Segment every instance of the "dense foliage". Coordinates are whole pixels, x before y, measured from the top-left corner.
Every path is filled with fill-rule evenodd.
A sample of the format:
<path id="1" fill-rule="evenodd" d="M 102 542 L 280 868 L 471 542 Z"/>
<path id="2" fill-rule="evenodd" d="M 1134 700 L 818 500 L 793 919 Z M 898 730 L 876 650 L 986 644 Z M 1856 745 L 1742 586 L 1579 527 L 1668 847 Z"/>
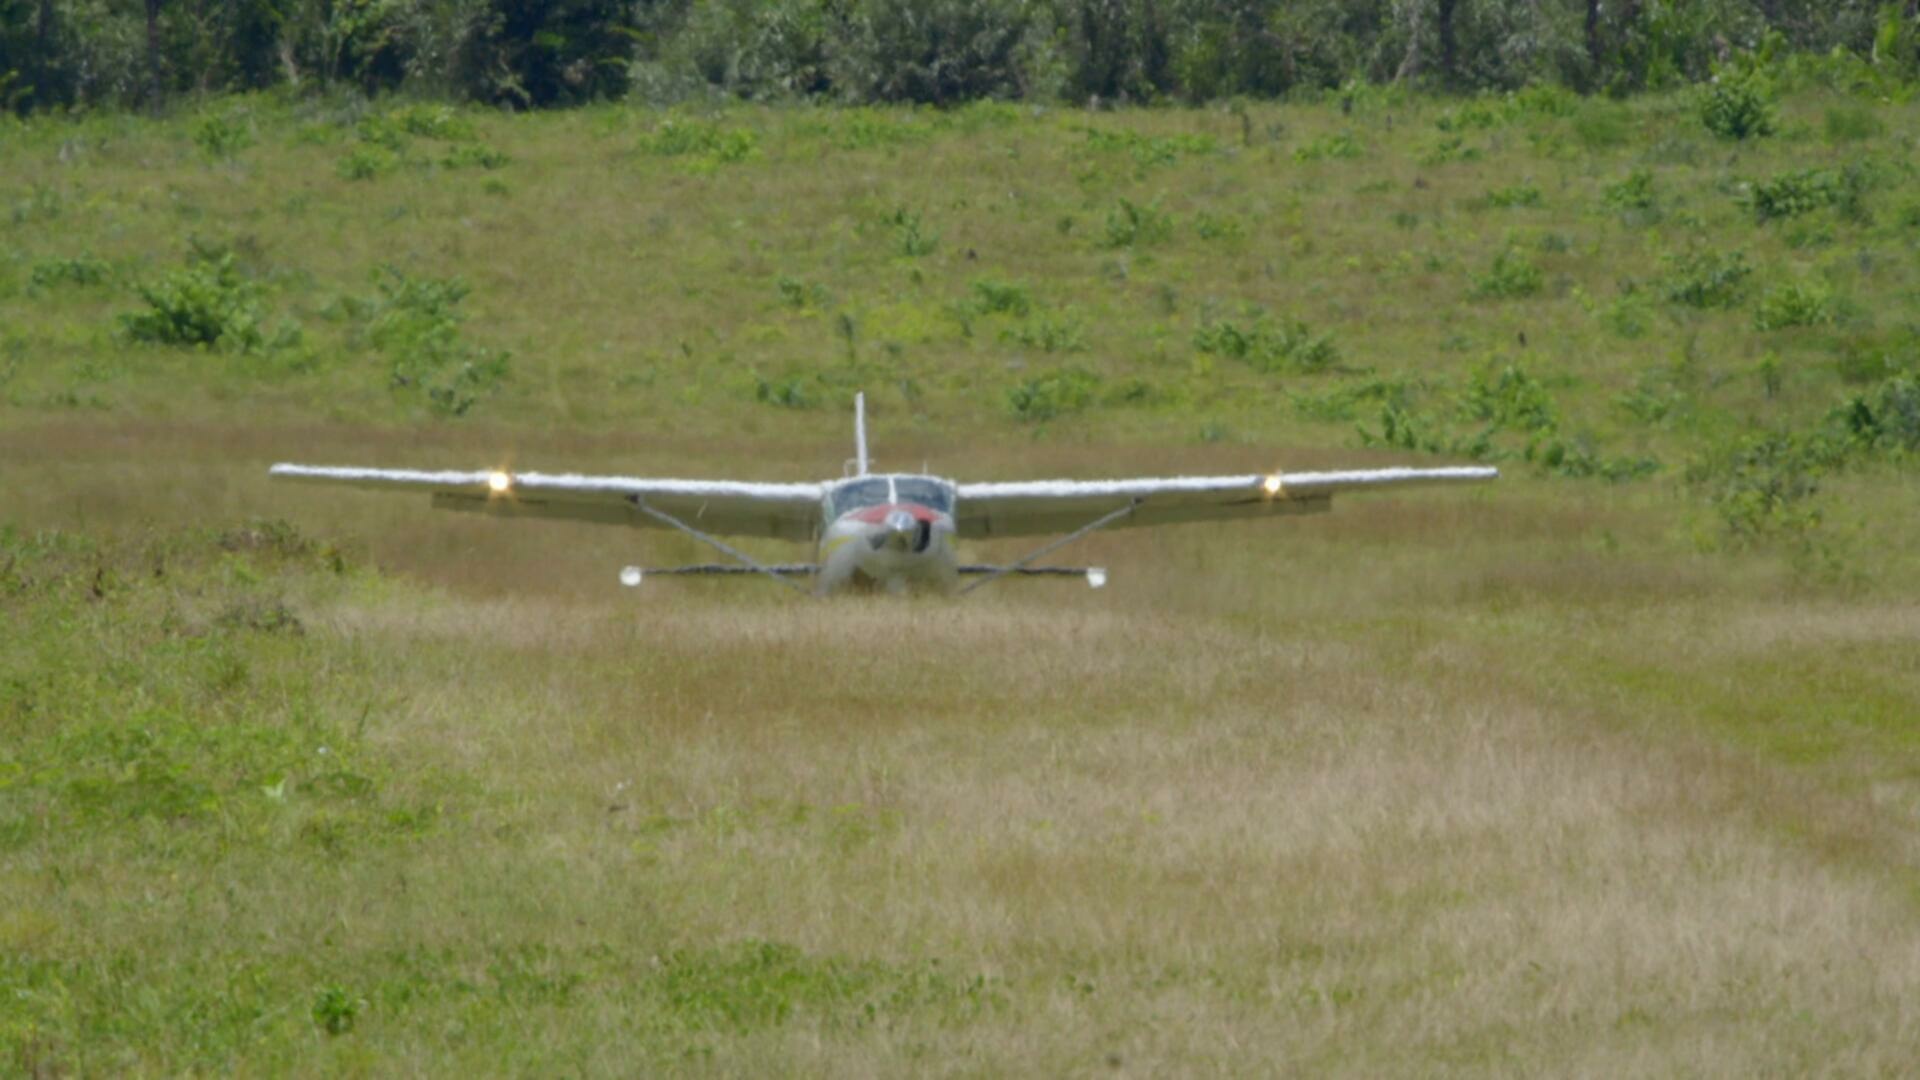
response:
<path id="1" fill-rule="evenodd" d="M 1823 66 L 1827 75 L 1857 81 L 1904 81 L 1920 62 L 1920 4 L 1910 0 L 1191 0 L 482 0 L 0 0 L 0 103 L 16 111 L 79 106 L 154 104 L 180 92 L 343 85 L 371 93 L 407 88 L 519 107 L 562 105 L 638 92 L 653 101 L 719 96 L 945 104 L 983 98 L 1139 101 L 1266 97 L 1392 82 L 1446 89 L 1511 89 L 1537 80 L 1613 92 L 1698 80 L 1740 56 Z M 1702 103 L 1709 121 L 1736 138 L 1765 131 L 1764 97 L 1739 81 Z"/>

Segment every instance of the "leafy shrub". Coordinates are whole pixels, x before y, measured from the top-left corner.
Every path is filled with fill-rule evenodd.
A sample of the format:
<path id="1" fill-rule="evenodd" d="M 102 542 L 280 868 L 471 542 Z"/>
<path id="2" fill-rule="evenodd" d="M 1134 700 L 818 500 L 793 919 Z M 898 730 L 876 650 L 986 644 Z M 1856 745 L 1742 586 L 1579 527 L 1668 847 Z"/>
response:
<path id="1" fill-rule="evenodd" d="M 1381 407 L 1378 430 L 1361 427 L 1358 432 L 1363 443 L 1420 452 L 1479 460 L 1492 460 L 1502 456 L 1492 442 L 1491 429 L 1465 435 L 1453 431 L 1443 418 L 1419 412 L 1405 402 L 1389 401 Z"/>
<path id="2" fill-rule="evenodd" d="M 1660 470 L 1660 461 L 1650 457 L 1608 457 L 1598 452 L 1584 439 L 1569 439 L 1554 437 L 1528 448 L 1527 459 L 1549 474 L 1573 478 L 1595 478 L 1617 483 L 1644 478 Z"/>
<path id="3" fill-rule="evenodd" d="M 1538 294 L 1544 285 L 1544 276 L 1541 270 L 1516 249 L 1509 247 L 1497 255 L 1486 273 L 1474 277 L 1469 296 L 1479 299 L 1505 299 L 1529 297 Z"/>
<path id="4" fill-rule="evenodd" d="M 783 304 L 794 309 L 803 309 L 809 307 L 824 307 L 828 300 L 828 295 L 824 287 L 816 283 L 809 283 L 783 275 L 776 280 L 776 287 Z"/>
<path id="5" fill-rule="evenodd" d="M 131 340 L 173 345 L 217 347 L 246 352 L 264 344 L 259 305 L 260 289 L 240 272 L 231 253 L 197 253 L 187 266 L 156 281 L 135 286 L 149 310 L 120 317 L 121 326 Z"/>
<path id="6" fill-rule="evenodd" d="M 1296 148 L 1293 152 L 1293 159 L 1299 164 L 1334 159 L 1349 159 L 1361 157 L 1365 151 L 1350 133 L 1341 132 L 1320 136 Z"/>
<path id="7" fill-rule="evenodd" d="M 784 408 L 803 410 L 815 407 L 819 402 L 808 386 L 809 381 L 805 375 L 794 374 L 771 380 L 756 376 L 755 398 L 758 402 Z"/>
<path id="8" fill-rule="evenodd" d="M 1173 224 L 1171 216 L 1160 209 L 1159 198 L 1143 206 L 1121 197 L 1117 206 L 1107 212 L 1102 242 L 1102 247 L 1113 248 L 1145 246 L 1166 241 L 1172 236 Z"/>
<path id="9" fill-rule="evenodd" d="M 411 276 L 390 265 L 377 271 L 374 279 L 380 298 L 363 308 L 367 341 L 388 360 L 390 387 L 420 394 L 434 412 L 446 416 L 463 416 L 508 377 L 510 360 L 508 352 L 482 349 L 462 338 L 460 305 L 470 290 L 458 276 L 441 279 Z"/>
<path id="10" fill-rule="evenodd" d="M 920 213 L 899 207 L 888 220 L 895 230 L 898 250 L 906 257 L 915 258 L 931 254 L 937 247 L 941 235 L 924 229 Z"/>
<path id="11" fill-rule="evenodd" d="M 1782 432 L 1744 438 L 1727 450 L 1698 462 L 1689 470 L 1688 479 L 1696 489 L 1702 490 L 1716 511 L 1728 536 L 1736 543 L 1751 544 L 1782 536 L 1804 536 L 1820 524 L 1820 512 L 1808 505 L 1820 489 L 1820 480 L 1831 464 L 1831 451 L 1814 440 Z"/>
<path id="12" fill-rule="evenodd" d="M 1657 203 L 1651 169 L 1636 168 L 1620 181 L 1607 185 L 1603 190 L 1603 200 L 1606 206 L 1616 211 L 1651 211 Z"/>
<path id="13" fill-rule="evenodd" d="M 75 257 L 42 259 L 34 263 L 30 272 L 30 284 L 35 287 L 44 288 L 62 285 L 95 286 L 106 283 L 112 270 L 106 262 L 87 253 Z"/>
<path id="14" fill-rule="evenodd" d="M 1486 194 L 1486 201 L 1491 206 L 1501 208 L 1524 207 L 1536 207 L 1541 205 L 1543 198 L 1541 190 L 1533 182 L 1528 181 L 1491 190 Z"/>
<path id="15" fill-rule="evenodd" d="M 1443 110 L 1435 119 L 1435 125 L 1438 130 L 1449 133 L 1492 129 L 1506 124 L 1512 117 L 1512 111 L 1502 102 L 1497 99 L 1478 99 L 1469 101 L 1455 108 Z"/>
<path id="16" fill-rule="evenodd" d="M 419 103 L 397 110 L 388 118 L 388 122 L 399 130 L 416 136 L 454 142 L 468 141 L 477 138 L 476 130 L 471 122 L 450 106 Z"/>
<path id="17" fill-rule="evenodd" d="M 442 161 L 443 166 L 450 169 L 476 167 L 486 170 L 493 170 L 503 167 L 511 162 L 510 156 L 504 152 L 478 143 L 461 143 L 452 147 Z"/>
<path id="18" fill-rule="evenodd" d="M 1664 256 L 1662 285 L 1665 298 L 1671 302 L 1702 309 L 1736 307 L 1744 298 L 1744 281 L 1753 273 L 1742 252 L 1724 254 L 1696 251 Z"/>
<path id="19" fill-rule="evenodd" d="M 1128 130 L 1109 131 L 1093 128 L 1084 128 L 1089 148 L 1099 151 L 1127 153 L 1140 167 L 1171 165 L 1182 156 L 1200 156 L 1215 153 L 1218 145 L 1212 135 L 1198 133 L 1179 134 L 1164 136 L 1148 136 Z"/>
<path id="20" fill-rule="evenodd" d="M 1741 140 L 1769 135 L 1775 130 L 1774 109 L 1765 88 L 1756 76 L 1738 76 L 1724 74 L 1700 90 L 1697 107 L 1701 120 L 1710 132 L 1722 138 Z"/>
<path id="21" fill-rule="evenodd" d="M 1081 368 L 1071 367 L 1058 369 L 1034 377 L 1012 388 L 1008 394 L 1009 409 L 1017 419 L 1029 422 L 1041 422 L 1082 411 L 1093 404 L 1100 380 L 1098 376 Z"/>
<path id="22" fill-rule="evenodd" d="M 328 986 L 316 993 L 310 1012 L 315 1023 L 330 1036 L 342 1035 L 352 1031 L 360 1013 L 366 1006 L 365 1000 L 338 986 Z"/>
<path id="23" fill-rule="evenodd" d="M 229 112 L 211 114 L 203 117 L 195 127 L 193 137 L 195 144 L 210 157 L 217 159 L 231 158 L 254 143 L 253 131 L 242 114 Z"/>
<path id="24" fill-rule="evenodd" d="M 1834 320 L 1831 290 L 1816 283 L 1793 283 L 1770 291 L 1763 296 L 1755 312 L 1755 328 L 1761 331 L 1770 331 L 1794 327 L 1825 325 Z"/>
<path id="25" fill-rule="evenodd" d="M 1084 326 L 1078 319 L 1044 314 L 1001 332 L 1001 340 L 1012 342 L 1047 353 L 1084 351 L 1087 347 Z"/>
<path id="26" fill-rule="evenodd" d="M 368 143 L 355 146 L 339 161 L 337 168 L 340 175 L 347 180 L 370 180 L 392 173 L 400 167 L 402 160 L 398 152 L 384 145 Z"/>
<path id="27" fill-rule="evenodd" d="M 982 314 L 1004 314 L 1023 317 L 1029 314 L 1033 308 L 1031 292 L 1025 283 L 1000 281 L 992 279 L 976 279 L 971 284 L 974 310 Z"/>
<path id="28" fill-rule="evenodd" d="M 1243 237 L 1245 230 L 1239 219 L 1229 215 L 1217 215 L 1203 210 L 1194 217 L 1194 233 L 1203 240 L 1236 241 Z"/>
<path id="29" fill-rule="evenodd" d="M 1744 198 L 1759 222 L 1763 223 L 1796 216 L 1839 204 L 1845 197 L 1845 185 L 1839 173 L 1831 170 L 1806 169 L 1781 174 L 1753 186 Z"/>
<path id="30" fill-rule="evenodd" d="M 1451 135 L 1442 138 L 1429 145 L 1417 155 L 1417 159 L 1422 165 L 1433 166 L 1458 161 L 1470 161 L 1479 160 L 1485 154 L 1481 148 L 1467 144 L 1463 136 Z"/>
<path id="31" fill-rule="evenodd" d="M 641 152 L 654 156 L 684 159 L 689 166 L 698 170 L 744 161 L 758 153 L 759 136 L 750 129 L 725 127 L 697 119 L 671 118 L 664 121 L 652 132 L 640 139 Z"/>
<path id="32" fill-rule="evenodd" d="M 1225 356 L 1245 362 L 1263 373 L 1293 372 L 1315 373 L 1327 370 L 1338 362 L 1339 354 L 1330 334 L 1315 334 L 1305 322 L 1291 318 L 1272 319 L 1260 312 L 1245 324 L 1221 320 L 1202 324 L 1194 334 L 1194 346 L 1202 353 Z"/>
<path id="33" fill-rule="evenodd" d="M 1514 430 L 1535 434 L 1554 431 L 1558 423 L 1553 401 L 1543 385 L 1521 366 L 1490 361 L 1475 370 L 1460 398 L 1461 411 L 1466 418 L 1485 423 L 1497 430 Z"/>
<path id="34" fill-rule="evenodd" d="M 1851 440 L 1859 447 L 1871 451 L 1910 454 L 1920 451 L 1920 377 L 1912 373 L 1903 373 L 1889 378 L 1871 392 L 1853 397 L 1837 411 L 1836 417 Z"/>

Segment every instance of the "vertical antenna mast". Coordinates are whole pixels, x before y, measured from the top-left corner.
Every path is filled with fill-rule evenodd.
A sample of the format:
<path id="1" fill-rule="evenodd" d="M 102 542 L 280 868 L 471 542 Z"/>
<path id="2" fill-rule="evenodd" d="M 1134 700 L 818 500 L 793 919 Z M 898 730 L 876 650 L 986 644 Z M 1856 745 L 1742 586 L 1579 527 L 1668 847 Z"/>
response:
<path id="1" fill-rule="evenodd" d="M 855 425 L 857 471 L 860 476 L 868 475 L 869 464 L 864 407 L 864 392 L 858 392 L 855 403 L 856 408 Z"/>

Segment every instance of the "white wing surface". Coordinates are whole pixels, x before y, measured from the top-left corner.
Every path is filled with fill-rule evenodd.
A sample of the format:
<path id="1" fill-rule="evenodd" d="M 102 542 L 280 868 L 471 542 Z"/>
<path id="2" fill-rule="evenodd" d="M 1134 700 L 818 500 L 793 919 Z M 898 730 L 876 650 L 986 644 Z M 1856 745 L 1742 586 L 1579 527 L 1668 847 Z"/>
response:
<path id="1" fill-rule="evenodd" d="M 955 517 L 957 533 L 963 538 L 1044 535 L 1071 531 L 1133 503 L 1133 512 L 1109 524 L 1110 528 L 1320 512 L 1328 509 L 1334 494 L 1422 485 L 1482 482 L 1497 479 L 1498 469 L 1488 467 L 1394 468 L 1372 470 L 1283 473 L 1258 475 L 1119 479 L 1094 481 L 1062 480 L 959 484 Z"/>
<path id="2" fill-rule="evenodd" d="M 641 503 L 710 533 L 807 541 L 815 538 L 821 525 L 823 487 L 812 483 L 764 483 L 565 474 L 404 470 L 276 464 L 269 470 L 272 478 L 385 490 L 413 491 L 431 496 L 434 508 L 478 512 L 496 516 L 568 519 L 644 527 L 664 527 L 663 523 L 639 510 Z"/>

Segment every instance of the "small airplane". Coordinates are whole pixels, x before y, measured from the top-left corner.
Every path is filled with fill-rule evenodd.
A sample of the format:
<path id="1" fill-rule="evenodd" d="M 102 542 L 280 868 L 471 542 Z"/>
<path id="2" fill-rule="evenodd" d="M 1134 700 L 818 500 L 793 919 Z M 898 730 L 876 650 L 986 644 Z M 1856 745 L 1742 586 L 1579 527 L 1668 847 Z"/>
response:
<path id="1" fill-rule="evenodd" d="M 658 574 L 760 574 L 807 592 L 800 578 L 813 577 L 812 592 L 823 595 L 845 589 L 968 591 L 1008 575 L 1081 577 L 1094 589 L 1106 584 L 1105 568 L 1033 565 L 1048 554 L 1099 529 L 1325 512 L 1336 494 L 1420 485 L 1492 481 L 1499 473 L 1494 467 L 1389 468 L 1368 470 L 1154 478 L 958 483 L 935 475 L 870 472 L 863 395 L 855 395 L 855 456 L 842 479 L 810 483 L 770 483 L 490 471 L 429 471 L 277 464 L 270 468 L 272 478 L 428 493 L 433 507 L 511 518 L 545 518 L 676 529 L 725 555 L 731 562 L 652 569 L 625 567 L 619 579 L 630 587 Z M 960 563 L 954 540 L 1064 534 L 1008 564 L 986 565 Z M 721 540 L 720 536 L 750 536 L 818 543 L 817 563 L 767 564 Z"/>

